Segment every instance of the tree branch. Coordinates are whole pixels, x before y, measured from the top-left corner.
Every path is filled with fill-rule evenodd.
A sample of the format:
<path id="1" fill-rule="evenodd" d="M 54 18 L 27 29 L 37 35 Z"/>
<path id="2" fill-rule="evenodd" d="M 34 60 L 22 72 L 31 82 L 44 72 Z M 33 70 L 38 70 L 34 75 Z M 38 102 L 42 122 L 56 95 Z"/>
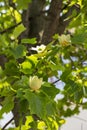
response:
<path id="1" fill-rule="evenodd" d="M 55 80 L 57 81 L 52 82 L 52 84 L 54 84 L 60 81 L 60 79 Z"/>
<path id="2" fill-rule="evenodd" d="M 0 34 L 3 34 L 13 29 L 22 23 L 22 21 L 18 23 L 2 31 L 0 31 Z"/>
<path id="3" fill-rule="evenodd" d="M 29 28 L 29 35 L 28 33 L 29 37 L 37 37 L 37 41 L 41 40 L 40 39 L 40 34 L 39 33 L 43 30 L 44 24 L 44 13 L 42 13 L 43 10 L 45 6 L 46 2 L 46 0 L 37 0 L 39 1 L 33 0 L 31 4 L 30 3 L 29 12 L 29 19 L 30 17 L 29 22 L 30 22 L 29 26 L 30 30 Z"/>
<path id="4" fill-rule="evenodd" d="M 14 117 L 12 117 L 3 127 L 1 130 L 5 130 L 5 129 L 14 119 Z"/>
<path id="5" fill-rule="evenodd" d="M 47 44 L 52 40 L 52 36 L 55 34 L 57 27 L 59 23 L 60 14 L 62 7 L 62 0 L 52 0 L 50 6 L 50 8 L 48 14 L 46 23 L 43 36 L 42 41 L 43 44 Z"/>
<path id="6" fill-rule="evenodd" d="M 14 0 L 8 0 L 9 6 L 13 7 L 13 9 L 16 9 L 16 6 L 14 2 L 12 1 Z"/>

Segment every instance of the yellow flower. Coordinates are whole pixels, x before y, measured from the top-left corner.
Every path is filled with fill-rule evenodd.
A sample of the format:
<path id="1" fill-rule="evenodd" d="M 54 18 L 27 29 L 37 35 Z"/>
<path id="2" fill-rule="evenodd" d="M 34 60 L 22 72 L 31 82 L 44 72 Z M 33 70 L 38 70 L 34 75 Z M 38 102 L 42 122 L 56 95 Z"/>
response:
<path id="1" fill-rule="evenodd" d="M 43 82 L 42 78 L 38 78 L 37 76 L 32 76 L 34 77 L 30 77 L 29 80 L 29 84 L 30 88 L 34 91 L 36 91 L 41 88 L 41 86 Z"/>
<path id="2" fill-rule="evenodd" d="M 63 35 L 59 36 L 59 40 L 58 38 L 60 44 L 63 46 L 68 46 L 70 44 L 71 40 L 70 39 L 70 35 L 69 34 L 67 35 L 61 34 Z"/>

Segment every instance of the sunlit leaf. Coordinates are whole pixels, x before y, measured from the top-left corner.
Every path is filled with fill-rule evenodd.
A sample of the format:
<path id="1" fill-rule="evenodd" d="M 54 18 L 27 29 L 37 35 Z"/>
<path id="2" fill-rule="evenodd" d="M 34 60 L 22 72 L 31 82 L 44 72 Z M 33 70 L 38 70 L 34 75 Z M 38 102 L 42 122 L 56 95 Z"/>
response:
<path id="1" fill-rule="evenodd" d="M 37 43 L 36 38 L 32 38 L 30 39 L 22 39 L 22 43 L 25 44 L 36 44 Z"/>
<path id="2" fill-rule="evenodd" d="M 25 32 L 26 28 L 22 25 L 24 24 L 21 24 L 19 25 L 15 28 L 13 33 L 16 39 L 24 30 Z"/>

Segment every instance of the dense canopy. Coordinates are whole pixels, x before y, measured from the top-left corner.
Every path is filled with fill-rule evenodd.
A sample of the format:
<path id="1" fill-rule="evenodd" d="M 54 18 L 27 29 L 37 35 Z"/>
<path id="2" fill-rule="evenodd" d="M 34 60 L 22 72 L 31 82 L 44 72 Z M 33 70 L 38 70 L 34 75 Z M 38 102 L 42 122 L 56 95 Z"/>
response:
<path id="1" fill-rule="evenodd" d="M 72 116 L 79 113 L 79 108 L 87 109 L 87 103 L 85 99 L 87 98 L 87 0 L 0 0 L 0 103 L 1 107 L 0 114 L 0 118 L 2 119 L 4 113 L 9 113 L 11 110 L 13 114 L 13 118 L 4 125 L 0 130 L 5 130 L 8 125 L 14 120 L 15 128 L 8 128 L 8 130 L 57 130 L 65 122 L 64 117 Z M 63 83 L 62 87 L 60 83 Z"/>

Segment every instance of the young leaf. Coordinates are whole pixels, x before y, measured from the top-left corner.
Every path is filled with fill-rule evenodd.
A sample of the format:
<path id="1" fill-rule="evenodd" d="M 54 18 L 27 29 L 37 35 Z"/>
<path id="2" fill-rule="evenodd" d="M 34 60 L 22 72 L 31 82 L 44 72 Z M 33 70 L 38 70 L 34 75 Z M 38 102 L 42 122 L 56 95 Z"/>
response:
<path id="1" fill-rule="evenodd" d="M 26 28 L 22 25 L 24 24 L 21 24 L 15 28 L 13 32 L 13 33 L 16 39 L 24 30 L 25 32 Z"/>
<path id="2" fill-rule="evenodd" d="M 30 39 L 22 39 L 22 43 L 25 44 L 36 44 L 37 43 L 36 38 L 30 38 L 32 39 L 28 38 Z"/>

